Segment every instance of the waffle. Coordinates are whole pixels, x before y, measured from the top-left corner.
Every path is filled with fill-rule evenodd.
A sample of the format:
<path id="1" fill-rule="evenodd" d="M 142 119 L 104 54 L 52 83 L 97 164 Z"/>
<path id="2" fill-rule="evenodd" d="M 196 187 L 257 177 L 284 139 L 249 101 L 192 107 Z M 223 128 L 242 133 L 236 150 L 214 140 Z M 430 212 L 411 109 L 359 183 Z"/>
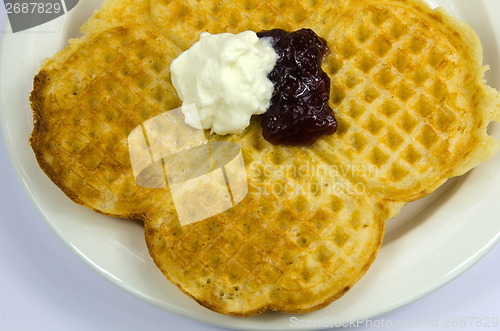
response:
<path id="1" fill-rule="evenodd" d="M 34 80 L 34 89 L 31 95 L 31 102 L 34 114 L 34 128 L 31 138 L 31 143 L 41 168 L 73 201 L 105 214 L 118 217 L 144 219 L 149 211 L 162 204 L 162 191 L 137 186 L 132 172 L 127 139 L 130 132 L 144 121 L 180 104 L 170 80 L 167 63 L 178 56 L 179 50 L 171 48 L 161 35 L 144 25 L 131 25 L 113 27 L 72 42 L 69 47 L 52 59 L 47 61 Z"/>
<path id="2" fill-rule="evenodd" d="M 320 309 L 347 292 L 368 269 L 381 246 L 385 221 L 398 213 L 405 203 L 426 196 L 450 177 L 462 174 L 495 154 L 499 144 L 486 133 L 489 122 L 500 117 L 498 93 L 482 81 L 485 68 L 481 66 L 481 46 L 473 29 L 438 10 L 432 10 L 422 1 L 385 0 L 313 1 L 286 0 L 275 2 L 251 0 L 232 1 L 158 0 L 110 0 L 81 28 L 86 34 L 45 63 L 36 78 L 31 98 L 35 121 L 31 144 L 41 168 L 71 199 L 100 213 L 125 218 L 137 218 L 144 221 L 146 242 L 153 260 L 170 281 L 202 305 L 220 313 L 247 316 L 270 310 L 298 313 Z M 271 145 L 261 137 L 259 118 L 253 118 L 249 127 L 240 134 L 224 136 L 210 135 L 208 141 L 229 141 L 240 145 L 246 168 L 248 195 L 234 207 L 202 221 L 186 225 L 180 225 L 169 187 L 145 188 L 136 183 L 130 162 L 127 138 L 134 128 L 144 128 L 143 122 L 181 104 L 170 81 L 169 63 L 198 39 L 201 32 L 219 33 L 280 28 L 295 30 L 308 26 L 326 40 L 331 51 L 323 64 L 331 79 L 330 103 L 339 124 L 337 134 L 323 137 L 311 146 L 291 147 Z M 187 190 L 186 195 L 200 193 Z"/>
<path id="3" fill-rule="evenodd" d="M 450 177 L 461 175 L 481 162 L 490 158 L 498 149 L 498 142 L 487 134 L 486 127 L 494 117 L 498 118 L 499 104 L 497 92 L 486 85 L 483 79 L 485 68 L 481 66 L 482 52 L 479 39 L 472 29 L 465 24 L 449 16 L 441 9 L 431 11 L 425 3 L 414 1 L 352 1 L 345 11 L 327 23 L 317 26 L 317 32 L 328 40 L 332 50 L 324 68 L 332 78 L 330 98 L 340 122 L 339 129 L 332 142 L 324 140 L 318 145 L 328 159 L 345 167 L 351 164 L 364 164 L 373 171 L 347 173 L 351 180 L 364 183 L 368 191 L 377 192 L 385 199 L 400 201 L 412 201 L 426 196 Z"/>

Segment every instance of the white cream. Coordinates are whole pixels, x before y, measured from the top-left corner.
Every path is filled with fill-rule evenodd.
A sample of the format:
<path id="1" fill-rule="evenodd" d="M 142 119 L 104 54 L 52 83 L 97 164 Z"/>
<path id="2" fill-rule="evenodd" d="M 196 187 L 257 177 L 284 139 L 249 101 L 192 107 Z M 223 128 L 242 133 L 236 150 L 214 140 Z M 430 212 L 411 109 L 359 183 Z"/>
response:
<path id="1" fill-rule="evenodd" d="M 204 129 L 209 129 L 218 134 L 240 133 L 249 125 L 251 115 L 262 114 L 268 109 L 273 91 L 273 84 L 267 77 L 273 68 L 277 60 L 277 55 L 269 42 L 266 38 L 259 39 L 254 31 L 246 31 L 235 35 L 227 33 L 213 35 L 208 33 L 201 34 L 200 40 L 189 49 L 178 56 L 172 63 L 170 67 L 172 82 L 184 105 L 195 104 L 199 115 L 200 122 L 196 119 L 196 114 L 185 112 L 185 120 L 188 125 L 200 129 L 199 122 Z"/>

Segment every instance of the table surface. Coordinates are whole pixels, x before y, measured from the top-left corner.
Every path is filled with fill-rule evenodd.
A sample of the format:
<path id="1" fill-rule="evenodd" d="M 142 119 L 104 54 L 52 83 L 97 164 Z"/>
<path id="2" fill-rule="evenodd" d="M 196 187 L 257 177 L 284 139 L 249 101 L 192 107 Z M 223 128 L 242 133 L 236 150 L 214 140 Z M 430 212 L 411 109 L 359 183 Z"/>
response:
<path id="1" fill-rule="evenodd" d="M 0 330 L 37 330 L 41 329 L 62 330 L 160 330 L 223 330 L 217 327 L 206 325 L 169 313 L 142 301 L 123 291 L 100 276 L 72 253 L 51 231 L 31 204 L 15 174 L 8 157 L 3 139 L 0 135 L 0 170 L 3 180 L 0 187 Z M 391 329 L 450 330 L 455 322 L 461 330 L 492 330 L 497 328 L 479 326 L 489 319 L 500 319 L 500 244 L 497 244 L 489 253 L 462 275 L 435 292 L 415 302 L 372 320 L 364 321 L 353 327 L 339 328 L 360 330 Z M 5 23 L 5 9 L 0 5 L 0 28 Z M 485 0 L 486 4 L 492 4 L 499 0 Z M 474 326 L 468 326 L 474 317 Z M 467 325 L 460 328 L 461 321 Z M 500 22 L 496 22 L 498 26 L 500 32 Z"/>

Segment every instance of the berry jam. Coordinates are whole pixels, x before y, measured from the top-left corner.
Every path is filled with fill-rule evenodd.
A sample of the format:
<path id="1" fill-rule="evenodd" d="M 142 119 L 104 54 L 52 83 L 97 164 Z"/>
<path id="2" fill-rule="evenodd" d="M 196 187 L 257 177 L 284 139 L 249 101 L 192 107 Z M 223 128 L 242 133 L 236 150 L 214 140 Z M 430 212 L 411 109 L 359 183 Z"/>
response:
<path id="1" fill-rule="evenodd" d="M 261 117 L 262 134 L 266 140 L 274 144 L 299 145 L 306 145 L 311 144 L 322 135 L 335 133 L 338 125 L 328 104 L 330 89 L 330 80 L 327 74 L 321 69 L 321 64 L 328 51 L 326 41 L 318 36 L 310 29 L 303 29 L 293 32 L 289 32 L 279 29 L 274 29 L 257 33 L 259 38 L 268 37 L 275 51 L 279 56 L 275 66 L 268 77 L 274 84 L 274 90 L 269 109 Z"/>

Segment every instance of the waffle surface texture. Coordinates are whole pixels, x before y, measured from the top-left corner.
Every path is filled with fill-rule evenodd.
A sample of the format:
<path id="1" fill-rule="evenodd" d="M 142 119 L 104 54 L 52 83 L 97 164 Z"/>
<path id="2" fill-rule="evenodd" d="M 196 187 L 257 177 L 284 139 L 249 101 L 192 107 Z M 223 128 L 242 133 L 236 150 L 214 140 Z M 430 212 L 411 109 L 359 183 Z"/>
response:
<path id="1" fill-rule="evenodd" d="M 472 29 L 438 9 L 433 11 L 422 1 L 387 0 L 325 1 L 320 0 L 242 1 L 108 0 L 82 28 L 83 37 L 71 41 L 69 46 L 44 63 L 34 82 L 34 89 L 30 97 L 34 119 L 34 129 L 30 140 L 39 165 L 52 181 L 74 201 L 106 215 L 144 220 L 147 246 L 156 264 L 171 282 L 202 305 L 221 313 L 248 316 L 270 310 L 299 313 L 322 308 L 348 291 L 369 268 L 382 244 L 386 220 L 396 215 L 406 203 L 429 194 L 450 177 L 462 174 L 494 155 L 499 144 L 485 132 L 489 123 L 500 118 L 498 93 L 483 82 L 482 51 L 479 40 Z M 198 39 L 201 32 L 219 33 L 278 28 L 296 30 L 307 26 L 327 40 L 330 51 L 322 66 L 331 78 L 330 104 L 339 123 L 338 132 L 306 147 L 288 147 L 271 145 L 262 138 L 258 117 L 240 135 L 209 136 L 209 141 L 226 140 L 239 144 L 245 162 L 249 192 L 242 202 L 222 213 L 199 222 L 180 226 L 169 188 L 145 188 L 136 184 L 131 166 L 127 138 L 132 130 L 152 117 L 181 106 L 170 80 L 169 64 Z"/>

